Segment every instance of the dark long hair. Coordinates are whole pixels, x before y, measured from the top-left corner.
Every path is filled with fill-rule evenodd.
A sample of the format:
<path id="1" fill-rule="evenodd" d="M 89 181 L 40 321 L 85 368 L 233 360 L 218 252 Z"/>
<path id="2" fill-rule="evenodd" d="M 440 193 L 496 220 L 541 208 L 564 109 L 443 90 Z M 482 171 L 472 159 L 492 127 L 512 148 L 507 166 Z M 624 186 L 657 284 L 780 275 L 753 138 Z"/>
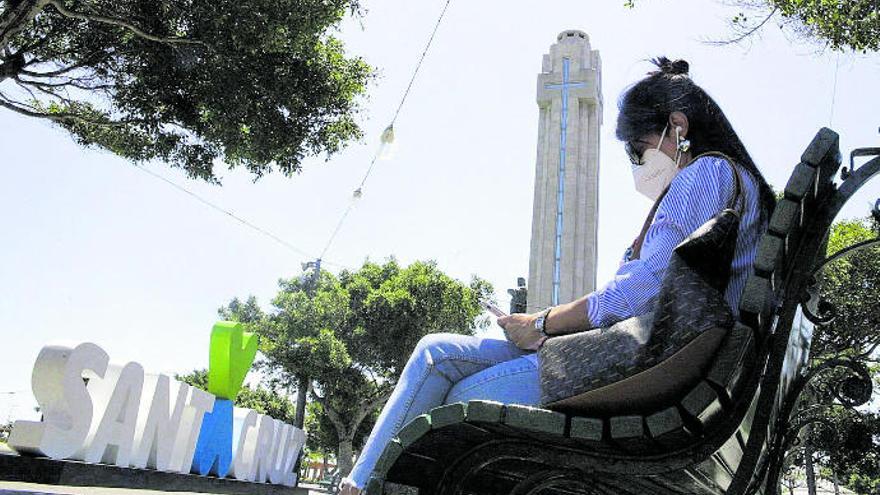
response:
<path id="1" fill-rule="evenodd" d="M 668 123 L 670 114 L 678 110 L 686 115 L 689 123 L 687 136 L 691 144 L 690 150 L 693 156 L 712 151 L 724 153 L 732 158 L 754 177 L 759 187 L 761 218 L 769 218 L 775 205 L 775 195 L 760 172 L 723 112 L 714 100 L 688 76 L 689 64 L 683 60 L 670 61 L 666 56 L 651 60 L 659 69 L 633 85 L 622 94 L 618 102 L 619 112 L 615 136 L 621 141 L 630 142 L 652 133 L 660 134 Z"/>

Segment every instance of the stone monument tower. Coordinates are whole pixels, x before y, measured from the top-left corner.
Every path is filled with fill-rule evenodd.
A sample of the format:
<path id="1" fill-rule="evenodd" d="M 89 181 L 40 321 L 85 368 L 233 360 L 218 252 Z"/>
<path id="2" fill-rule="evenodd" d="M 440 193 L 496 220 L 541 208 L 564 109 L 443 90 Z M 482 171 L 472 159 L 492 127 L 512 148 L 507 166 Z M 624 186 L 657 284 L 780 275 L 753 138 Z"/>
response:
<path id="1" fill-rule="evenodd" d="M 599 131 L 602 121 L 601 60 L 598 51 L 591 49 L 587 34 L 577 30 L 567 30 L 558 35 L 557 41 L 543 57 L 542 69 L 537 82 L 537 102 L 539 109 L 538 139 L 528 285 L 528 312 L 537 311 L 547 306 L 569 302 L 595 289 L 598 219 Z"/>

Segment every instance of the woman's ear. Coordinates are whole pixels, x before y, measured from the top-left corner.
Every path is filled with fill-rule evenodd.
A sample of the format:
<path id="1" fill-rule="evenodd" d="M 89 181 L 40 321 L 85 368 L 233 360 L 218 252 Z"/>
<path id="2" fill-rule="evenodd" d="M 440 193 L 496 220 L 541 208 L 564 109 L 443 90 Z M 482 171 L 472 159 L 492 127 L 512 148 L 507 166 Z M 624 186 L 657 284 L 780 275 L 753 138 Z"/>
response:
<path id="1" fill-rule="evenodd" d="M 679 133 L 680 138 L 686 138 L 688 132 L 689 124 L 687 116 L 682 112 L 676 111 L 671 113 L 669 119 L 669 126 L 673 131 L 673 136 L 676 127 L 680 128 Z"/>

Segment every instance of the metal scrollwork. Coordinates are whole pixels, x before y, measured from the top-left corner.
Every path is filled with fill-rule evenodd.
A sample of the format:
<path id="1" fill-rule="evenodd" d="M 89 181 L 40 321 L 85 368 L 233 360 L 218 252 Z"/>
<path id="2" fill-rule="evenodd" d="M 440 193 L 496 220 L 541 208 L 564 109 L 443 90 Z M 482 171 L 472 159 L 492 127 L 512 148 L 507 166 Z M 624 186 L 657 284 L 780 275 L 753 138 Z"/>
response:
<path id="1" fill-rule="evenodd" d="M 852 408 L 866 404 L 871 398 L 873 390 L 873 384 L 870 373 L 864 363 L 860 362 L 855 362 L 851 368 L 856 374 L 837 382 L 834 391 L 835 398 L 842 404 L 847 407 Z"/>
<path id="2" fill-rule="evenodd" d="M 799 381 L 795 383 L 793 390 L 795 397 L 801 393 L 810 382 L 822 374 L 834 370 L 844 370 L 848 372 L 848 376 L 830 382 L 832 387 L 829 392 L 842 406 L 849 408 L 858 407 L 868 402 L 871 397 L 873 386 L 871 375 L 865 363 L 844 357 L 830 359 L 813 366 L 806 374 L 801 376 Z"/>
<path id="3" fill-rule="evenodd" d="M 835 320 L 838 314 L 836 306 L 832 303 L 824 299 L 820 299 L 817 304 L 817 308 L 815 312 L 810 309 L 809 305 L 803 305 L 802 309 L 806 318 L 816 325 L 823 326 L 830 324 Z"/>
<path id="4" fill-rule="evenodd" d="M 874 147 L 869 147 L 865 148 L 861 148 L 853 150 L 850 155 L 850 166 L 841 168 L 841 178 L 845 180 L 849 178 L 856 170 L 855 161 L 855 157 L 868 157 L 880 155 L 880 148 Z"/>
<path id="5" fill-rule="evenodd" d="M 829 382 L 831 389 L 819 391 L 825 392 L 843 407 L 851 409 L 863 405 L 871 399 L 873 384 L 869 370 L 864 363 L 847 358 L 833 358 L 825 361 L 811 368 L 809 372 L 799 377 L 792 387 L 779 419 L 780 440 L 772 456 L 779 460 L 776 466 L 781 466 L 787 456 L 785 452 L 790 452 L 799 445 L 802 430 L 810 425 L 821 426 L 813 434 L 826 439 L 828 444 L 839 435 L 823 413 L 831 408 L 834 404 L 818 403 L 805 405 L 801 403 L 802 395 L 814 379 L 833 370 L 845 370 L 848 376 Z"/>
<path id="6" fill-rule="evenodd" d="M 880 238 L 877 238 L 859 242 L 845 248 L 826 258 L 821 262 L 818 265 L 813 272 L 815 274 L 821 271 L 829 264 L 837 260 L 861 250 L 863 250 L 875 246 L 880 246 Z"/>

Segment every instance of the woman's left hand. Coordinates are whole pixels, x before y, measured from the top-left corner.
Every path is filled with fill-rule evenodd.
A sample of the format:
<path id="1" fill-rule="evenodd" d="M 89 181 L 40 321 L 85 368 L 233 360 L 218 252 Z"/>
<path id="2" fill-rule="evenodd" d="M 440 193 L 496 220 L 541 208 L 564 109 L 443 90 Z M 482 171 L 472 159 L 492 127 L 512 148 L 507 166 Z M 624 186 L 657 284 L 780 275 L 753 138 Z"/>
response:
<path id="1" fill-rule="evenodd" d="M 501 326 L 508 340 L 512 341 L 518 348 L 525 350 L 536 351 L 543 343 L 546 338 L 535 327 L 535 322 L 537 318 L 537 314 L 512 314 L 512 315 L 501 317 L 497 319 L 498 326 Z"/>

